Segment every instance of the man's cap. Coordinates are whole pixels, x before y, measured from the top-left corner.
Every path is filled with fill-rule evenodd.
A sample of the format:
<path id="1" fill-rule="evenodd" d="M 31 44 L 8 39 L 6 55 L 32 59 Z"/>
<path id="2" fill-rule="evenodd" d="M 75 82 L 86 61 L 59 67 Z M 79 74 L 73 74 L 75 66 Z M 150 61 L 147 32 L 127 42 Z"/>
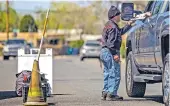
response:
<path id="1" fill-rule="evenodd" d="M 120 15 L 120 12 L 118 8 L 114 6 L 111 6 L 108 12 L 108 18 L 109 20 L 116 16 Z"/>

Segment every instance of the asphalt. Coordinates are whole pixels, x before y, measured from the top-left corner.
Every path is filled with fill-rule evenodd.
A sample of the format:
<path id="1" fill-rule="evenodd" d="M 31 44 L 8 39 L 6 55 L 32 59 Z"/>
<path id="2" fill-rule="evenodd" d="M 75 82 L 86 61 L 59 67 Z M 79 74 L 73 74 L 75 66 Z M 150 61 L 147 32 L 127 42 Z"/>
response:
<path id="1" fill-rule="evenodd" d="M 121 82 L 118 93 L 125 98 L 124 99 L 123 101 L 104 101 L 100 100 L 101 98 L 101 92 L 103 84 L 102 70 L 100 67 L 99 61 L 94 59 L 85 59 L 85 61 L 81 62 L 79 58 L 80 57 L 75 56 L 71 57 L 65 57 L 67 56 L 63 57 L 55 57 L 53 63 L 53 82 L 54 88 L 53 86 L 54 91 L 52 97 L 49 97 L 47 102 L 49 103 L 49 106 L 104 106 L 164 106 L 162 103 L 161 83 L 157 84 L 151 84 L 147 85 L 146 92 L 144 98 L 129 98 L 126 93 L 125 86 L 124 74 L 125 72 L 125 62 L 123 61 L 121 65 Z M 8 61 L 4 61 L 0 60 L 0 72 L 1 70 L 0 79 L 0 106 L 22 106 L 22 97 L 16 97 L 14 92 L 15 88 L 15 79 L 16 81 L 15 75 L 17 72 L 17 59 L 12 59 Z"/>

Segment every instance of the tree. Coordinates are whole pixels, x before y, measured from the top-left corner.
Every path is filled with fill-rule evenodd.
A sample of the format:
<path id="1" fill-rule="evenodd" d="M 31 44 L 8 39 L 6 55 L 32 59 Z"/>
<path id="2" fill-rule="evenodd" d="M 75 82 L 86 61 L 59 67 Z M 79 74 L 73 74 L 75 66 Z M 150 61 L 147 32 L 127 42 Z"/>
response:
<path id="1" fill-rule="evenodd" d="M 101 34 L 104 26 L 107 20 L 108 20 L 107 15 L 107 11 L 109 10 L 107 10 L 105 2 L 109 2 L 107 1 L 93 1 L 91 4 L 93 12 L 93 13 L 96 17 L 97 18 L 94 24 L 96 31 L 94 31 L 98 34 Z"/>
<path id="2" fill-rule="evenodd" d="M 52 2 L 51 4 L 49 17 L 49 21 L 48 26 L 47 28 L 52 29 L 73 29 L 71 28 L 78 29 L 83 29 L 84 34 L 85 33 L 94 34 L 97 32 L 96 27 L 94 24 L 96 22 L 97 18 L 93 12 L 92 8 L 91 6 L 85 7 L 81 7 L 77 4 L 72 2 L 63 2 L 55 3 L 57 2 Z M 38 20 L 36 21 L 38 22 L 41 29 L 42 29 L 44 23 L 45 11 L 42 11 L 38 10 L 39 16 L 40 16 Z"/>
<path id="3" fill-rule="evenodd" d="M 32 16 L 30 15 L 26 15 L 21 19 L 20 26 L 20 32 L 37 32 L 38 30 L 38 28 Z"/>
<path id="4" fill-rule="evenodd" d="M 18 25 L 19 18 L 17 13 L 13 8 L 9 7 L 9 31 L 11 32 L 14 30 L 12 29 L 18 28 L 19 24 Z M 0 32 L 5 32 L 6 30 L 6 11 L 1 9 L 0 7 L 0 24 L 1 22 L 0 27 Z"/>

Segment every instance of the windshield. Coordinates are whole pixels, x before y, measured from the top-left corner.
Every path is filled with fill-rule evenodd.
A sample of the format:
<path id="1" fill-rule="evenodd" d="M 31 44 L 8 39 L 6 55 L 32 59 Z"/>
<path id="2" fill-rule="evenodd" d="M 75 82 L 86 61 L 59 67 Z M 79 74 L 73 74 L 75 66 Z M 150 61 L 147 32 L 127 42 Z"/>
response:
<path id="1" fill-rule="evenodd" d="M 5 43 L 8 44 L 24 44 L 26 42 L 23 40 L 9 40 Z"/>

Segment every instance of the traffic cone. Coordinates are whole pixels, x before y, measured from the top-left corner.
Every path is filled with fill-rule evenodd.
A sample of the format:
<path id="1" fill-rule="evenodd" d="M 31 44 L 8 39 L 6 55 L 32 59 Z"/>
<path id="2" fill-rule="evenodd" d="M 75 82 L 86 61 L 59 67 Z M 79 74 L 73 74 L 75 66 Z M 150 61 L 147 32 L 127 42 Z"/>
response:
<path id="1" fill-rule="evenodd" d="M 48 103 L 45 102 L 43 95 L 41 83 L 41 77 L 39 72 L 40 72 L 39 68 L 39 64 L 37 60 L 34 60 L 33 67 L 31 75 L 31 79 L 28 93 L 27 102 L 23 104 L 25 105 L 23 106 L 48 106 Z"/>

